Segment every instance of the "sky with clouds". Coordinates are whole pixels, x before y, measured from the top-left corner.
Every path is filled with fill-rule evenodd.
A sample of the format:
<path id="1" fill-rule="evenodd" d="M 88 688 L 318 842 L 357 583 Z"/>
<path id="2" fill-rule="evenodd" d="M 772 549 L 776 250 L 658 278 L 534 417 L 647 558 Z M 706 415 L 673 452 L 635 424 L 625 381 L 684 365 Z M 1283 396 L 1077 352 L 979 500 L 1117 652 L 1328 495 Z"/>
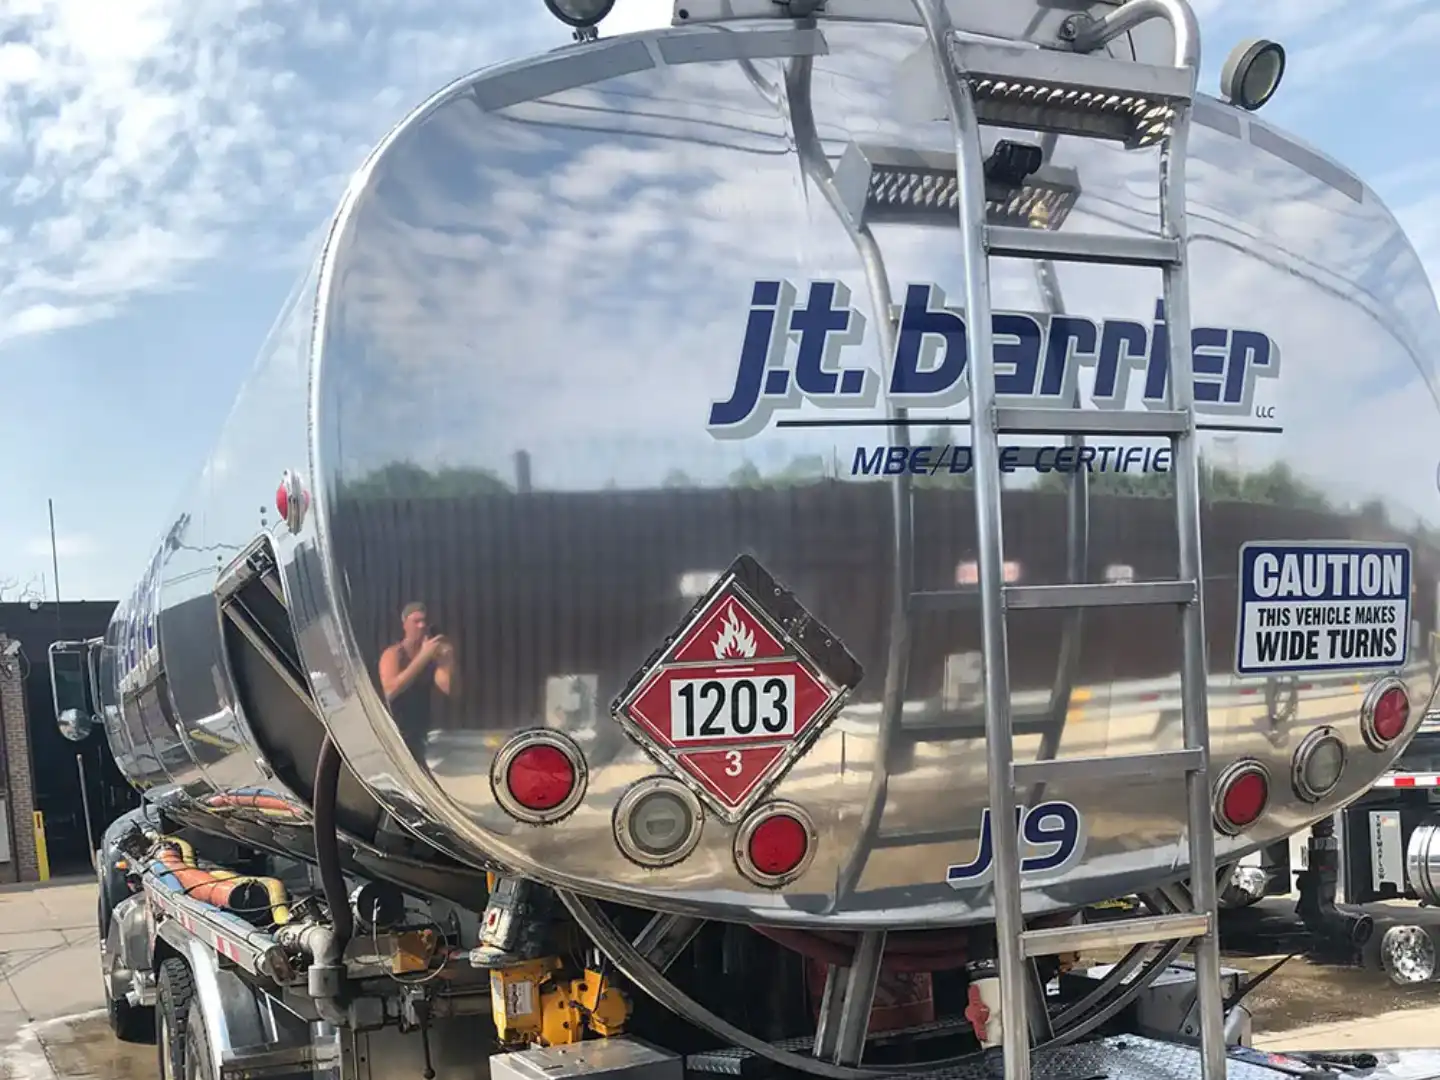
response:
<path id="1" fill-rule="evenodd" d="M 540 0 L 486 0 L 458 5 L 429 0 L 364 0 L 299 4 L 269 0 L 8 0 L 0 44 L 0 430 L 8 458 L 0 523 L 0 586 L 54 596 L 46 499 L 54 499 L 62 598 L 112 599 L 128 592 L 170 517 L 183 486 L 209 451 L 232 400 L 352 172 L 375 142 L 411 108 L 455 77 L 490 63 L 564 45 L 569 32 L 547 15 Z M 1338 0 L 1196 0 L 1207 45 L 1203 88 L 1212 91 L 1229 45 L 1247 36 L 1276 37 L 1291 50 L 1286 85 L 1264 115 L 1357 171 L 1397 213 L 1436 282 L 1440 280 L 1440 154 L 1420 132 L 1425 114 L 1440 115 L 1440 82 L 1431 59 L 1440 40 L 1440 9 L 1430 0 L 1376 0 L 1362 19 Z M 619 0 L 606 35 L 668 23 L 672 5 L 664 0 Z"/>

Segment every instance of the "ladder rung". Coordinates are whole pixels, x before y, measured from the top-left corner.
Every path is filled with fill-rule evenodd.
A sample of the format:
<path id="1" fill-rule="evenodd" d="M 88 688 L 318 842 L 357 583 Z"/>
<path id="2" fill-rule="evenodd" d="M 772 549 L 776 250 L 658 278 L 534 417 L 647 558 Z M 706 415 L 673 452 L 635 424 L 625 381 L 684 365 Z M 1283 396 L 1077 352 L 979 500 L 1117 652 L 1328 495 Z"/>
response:
<path id="1" fill-rule="evenodd" d="M 1103 107 L 1109 97 L 1137 98 L 1157 104 L 1188 102 L 1193 94 L 1193 73 L 1185 68 L 1153 65 L 1095 55 L 1050 49 L 992 43 L 954 40 L 951 53 L 964 75 L 971 80 L 993 79 L 1006 83 L 1023 83 L 1052 91 L 1060 87 L 1089 91 L 1101 98 L 1096 106 Z"/>
<path id="2" fill-rule="evenodd" d="M 1153 582 L 1130 582 L 1020 586 L 1007 586 L 1004 591 L 1005 605 L 1010 609 L 1098 608 L 1115 606 L 1185 604 L 1193 603 L 1198 592 L 1193 581 L 1157 581 Z"/>
<path id="3" fill-rule="evenodd" d="M 1190 415 L 1184 411 L 1164 410 L 1113 410 L 1020 406 L 997 406 L 994 413 L 997 434 L 1085 434 L 1118 436 L 1129 435 L 1182 435 L 1190 430 Z"/>
<path id="4" fill-rule="evenodd" d="M 978 605 L 980 593 L 975 587 L 952 589 L 918 591 L 910 595 L 911 610 L 918 612 L 937 612 L 961 610 L 968 610 Z"/>
<path id="5" fill-rule="evenodd" d="M 1202 936 L 1210 930 L 1210 916 L 1205 913 L 1184 913 L 1160 916 L 1129 919 L 1070 927 L 1060 927 L 1026 931 L 1020 935 L 1022 952 L 1027 957 L 1046 956 L 1088 950 L 1124 947 L 1138 944 L 1189 939 Z"/>
<path id="6" fill-rule="evenodd" d="M 1177 775 L 1203 768 L 1203 755 L 1199 749 L 1187 748 L 1176 751 L 1165 751 L 1128 755 L 1071 757 L 1018 763 L 1012 765 L 1013 782 L 1016 787 L 1027 787 L 1033 784 L 1072 780 L 1104 780 L 1142 775 Z"/>
<path id="7" fill-rule="evenodd" d="M 986 249 L 991 256 L 1040 259 L 1084 263 L 1163 267 L 1177 265 L 1181 259 L 1181 247 L 1177 240 L 1164 237 L 1071 233 L 1035 228 L 993 225 L 985 228 Z"/>

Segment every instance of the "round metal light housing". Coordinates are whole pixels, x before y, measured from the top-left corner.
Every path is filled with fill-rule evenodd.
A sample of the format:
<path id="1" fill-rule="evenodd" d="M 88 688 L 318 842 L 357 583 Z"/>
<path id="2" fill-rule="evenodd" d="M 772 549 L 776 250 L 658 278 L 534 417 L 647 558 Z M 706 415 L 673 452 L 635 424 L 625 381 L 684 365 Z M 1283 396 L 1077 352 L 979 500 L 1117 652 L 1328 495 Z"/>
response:
<path id="1" fill-rule="evenodd" d="M 774 802 L 757 809 L 736 830 L 734 841 L 734 859 L 742 874 L 757 885 L 770 888 L 782 887 L 803 875 L 811 863 L 818 840 L 818 835 L 810 818 L 798 805 L 786 802 Z"/>
<path id="2" fill-rule="evenodd" d="M 1392 676 L 1378 680 L 1365 697 L 1360 714 L 1362 736 L 1369 748 L 1378 753 L 1387 750 L 1404 734 L 1411 712 L 1408 690 L 1404 682 Z"/>
<path id="3" fill-rule="evenodd" d="M 1222 70 L 1220 84 L 1222 96 L 1231 104 L 1248 111 L 1258 110 L 1273 97 L 1283 78 L 1286 66 L 1285 49 L 1277 42 L 1258 38 L 1241 41 L 1231 52 Z"/>
<path id="4" fill-rule="evenodd" d="M 640 781 L 627 790 L 617 803 L 613 817 L 613 828 L 617 844 L 626 857 L 643 866 L 658 868 L 678 863 L 691 854 L 699 841 L 704 821 L 703 810 L 698 798 L 684 785 L 666 777 L 652 777 Z"/>
<path id="5" fill-rule="evenodd" d="M 586 789 L 587 771 L 582 753 L 571 740 L 556 731 L 525 731 L 514 736 L 493 759 L 490 776 L 492 791 L 498 804 L 512 817 L 529 824 L 549 824 L 567 817 L 582 801 Z"/>
<path id="6" fill-rule="evenodd" d="M 1321 801 L 1335 790 L 1343 776 L 1348 754 L 1346 745 L 1334 728 L 1320 727 L 1311 732 L 1303 739 L 1292 758 L 1292 787 L 1296 795 L 1305 802 L 1314 803 Z"/>
<path id="7" fill-rule="evenodd" d="M 1436 950 L 1433 940 L 1423 927 L 1411 925 L 1398 925 L 1388 928 L 1382 938 L 1379 951 L 1382 965 L 1390 979 L 1397 985 L 1411 985 L 1427 981 L 1433 977 L 1436 969 Z"/>
<path id="8" fill-rule="evenodd" d="M 554 17 L 572 27 L 584 29 L 598 25 L 613 9 L 615 0 L 545 0 L 545 5 Z"/>
<path id="9" fill-rule="evenodd" d="M 1226 835 L 1238 835 L 1251 826 L 1262 816 L 1268 805 L 1270 794 L 1270 780 L 1268 772 L 1260 762 L 1253 759 L 1241 759 L 1223 770 L 1215 784 L 1212 807 L 1215 827 Z"/>

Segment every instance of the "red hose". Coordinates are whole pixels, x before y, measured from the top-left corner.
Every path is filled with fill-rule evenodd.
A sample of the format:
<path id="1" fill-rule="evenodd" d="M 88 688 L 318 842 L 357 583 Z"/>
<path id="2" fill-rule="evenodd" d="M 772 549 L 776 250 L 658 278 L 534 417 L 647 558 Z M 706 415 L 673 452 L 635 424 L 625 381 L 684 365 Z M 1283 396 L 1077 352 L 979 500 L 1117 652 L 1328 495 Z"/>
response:
<path id="1" fill-rule="evenodd" d="M 855 948 L 852 943 L 838 943 L 832 940 L 828 931 L 826 935 L 809 931 L 770 927 L 754 927 L 757 932 L 778 944 L 810 959 L 833 966 L 848 967 L 853 963 Z M 968 958 L 968 949 L 951 947 L 948 951 L 935 949 L 916 952 L 901 950 L 892 951 L 887 940 L 887 946 L 881 961 L 881 971 L 887 973 L 920 973 L 949 970 L 964 966 Z"/>
<path id="2" fill-rule="evenodd" d="M 972 930 L 936 930 L 932 931 L 900 931 L 887 934 L 885 950 L 881 961 L 881 971 L 888 973 L 922 973 L 951 970 L 964 966 L 968 960 Z M 757 926 L 755 931 L 770 940 L 811 960 L 839 967 L 851 966 L 858 942 L 858 934 L 850 931 L 816 931 Z M 1039 917 L 1033 921 L 1037 926 L 1062 925 L 1070 921 L 1070 914 Z"/>

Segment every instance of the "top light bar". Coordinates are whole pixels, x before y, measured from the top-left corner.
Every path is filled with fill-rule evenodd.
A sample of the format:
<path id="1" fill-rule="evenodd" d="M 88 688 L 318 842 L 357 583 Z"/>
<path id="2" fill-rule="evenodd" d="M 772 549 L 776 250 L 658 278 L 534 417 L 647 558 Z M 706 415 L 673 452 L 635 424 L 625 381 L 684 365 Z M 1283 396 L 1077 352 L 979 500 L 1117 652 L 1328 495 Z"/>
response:
<path id="1" fill-rule="evenodd" d="M 850 217 L 858 224 L 906 224 L 954 227 L 958 225 L 958 177 L 953 154 L 869 145 L 850 144 L 836 168 L 835 182 Z M 988 178 L 986 184 L 987 224 L 1050 230 L 1060 229 L 1079 197 L 1081 189 L 1075 169 L 1043 166 L 1017 185 Z"/>

